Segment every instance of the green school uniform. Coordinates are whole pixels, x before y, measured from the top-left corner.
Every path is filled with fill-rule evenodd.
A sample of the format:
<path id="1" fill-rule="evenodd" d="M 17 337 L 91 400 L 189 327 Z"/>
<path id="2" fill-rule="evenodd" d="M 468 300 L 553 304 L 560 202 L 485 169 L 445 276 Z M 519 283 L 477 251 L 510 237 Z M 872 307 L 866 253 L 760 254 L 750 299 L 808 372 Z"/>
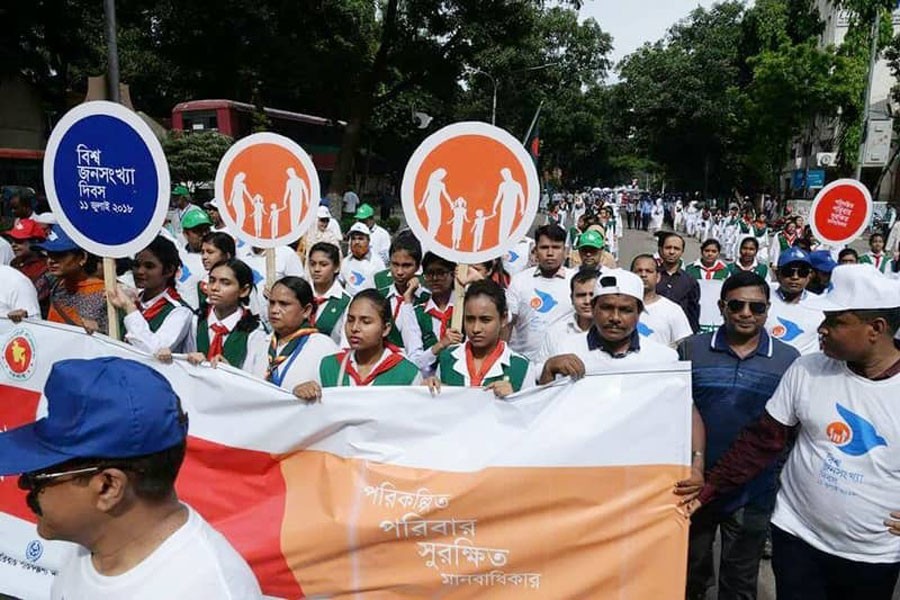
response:
<path id="1" fill-rule="evenodd" d="M 350 294 L 343 293 L 341 296 L 328 298 L 315 321 L 315 327 L 322 334 L 330 336 L 338 322 L 346 310 L 351 300 Z"/>
<path id="2" fill-rule="evenodd" d="M 516 392 L 520 391 L 526 383 L 526 377 L 528 376 L 530 363 L 527 358 L 509 349 L 505 343 L 501 342 L 505 347 L 503 353 L 482 381 L 482 386 L 505 379 L 509 381 Z M 466 351 L 467 342 L 443 350 L 438 356 L 438 375 L 442 384 L 461 387 L 467 387 L 472 385 L 472 379 L 467 366 Z"/>
<path id="3" fill-rule="evenodd" d="M 751 270 L 761 277 L 767 280 L 768 274 L 768 267 L 765 265 L 757 263 Z M 745 270 L 739 266 L 737 261 L 729 264 L 727 268 L 727 276 L 730 276 L 738 272 Z"/>
<path id="4" fill-rule="evenodd" d="M 859 262 L 862 264 L 871 264 L 877 268 L 881 273 L 888 273 L 891 259 L 887 254 L 882 253 L 880 260 L 876 260 L 876 258 L 870 251 L 860 256 Z"/>
<path id="5" fill-rule="evenodd" d="M 725 264 L 720 261 L 714 265 L 714 269 L 715 269 L 712 277 L 706 277 L 705 269 L 700 264 L 696 262 L 689 265 L 685 268 L 685 272 L 692 277 L 698 280 L 704 279 L 721 280 L 727 279 L 727 277 L 731 274 Z"/>
<path id="6" fill-rule="evenodd" d="M 238 368 L 242 367 L 248 352 L 247 344 L 249 337 L 249 332 L 245 331 L 231 331 L 228 335 L 224 342 L 222 355 L 228 363 L 228 364 Z M 196 335 L 197 351 L 205 355 L 208 354 L 211 341 L 209 335 L 208 319 L 203 319 L 198 322 Z"/>
<path id="7" fill-rule="evenodd" d="M 413 385 L 420 377 L 418 366 L 398 354 L 392 354 L 379 364 L 366 380 L 361 381 L 357 378 L 348 358 L 343 378 L 338 382 L 341 369 L 341 365 L 349 351 L 343 351 L 339 353 L 322 358 L 319 369 L 320 383 L 322 387 L 345 387 L 353 385 L 398 386 Z"/>

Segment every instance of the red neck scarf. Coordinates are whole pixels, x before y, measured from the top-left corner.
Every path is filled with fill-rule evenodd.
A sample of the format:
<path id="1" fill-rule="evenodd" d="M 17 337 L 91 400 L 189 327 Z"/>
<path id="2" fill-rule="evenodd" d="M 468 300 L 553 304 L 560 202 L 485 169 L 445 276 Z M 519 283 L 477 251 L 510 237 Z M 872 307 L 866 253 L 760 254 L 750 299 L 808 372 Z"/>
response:
<path id="1" fill-rule="evenodd" d="M 437 319 L 441 322 L 440 331 L 438 338 L 439 340 L 443 338 L 447 331 L 451 322 L 453 313 L 453 306 L 448 306 L 446 310 L 441 311 L 436 307 L 428 310 L 427 314 Z"/>
<path id="2" fill-rule="evenodd" d="M 318 310 L 320 306 L 330 299 L 327 297 L 315 297 L 313 300 L 313 309 L 311 312 L 309 320 L 311 326 L 315 327 L 316 323 Z"/>
<path id="3" fill-rule="evenodd" d="M 465 344 L 466 363 L 471 382 L 472 387 L 481 386 L 484 378 L 496 362 L 499 360 L 505 349 L 505 342 L 499 341 L 495 348 L 485 357 L 482 363 L 481 369 L 476 369 L 475 364 L 475 359 L 471 349 L 471 344 Z"/>
<path id="4" fill-rule="evenodd" d="M 353 379 L 357 386 L 366 386 L 371 385 L 378 376 L 388 371 L 404 360 L 402 355 L 392 350 L 390 355 L 382 361 L 364 378 L 356 370 L 348 356 L 349 352 L 345 350 L 337 355 L 338 362 L 342 364 L 346 361 L 345 371 L 348 376 Z M 343 385 L 339 380 L 338 385 Z"/>
<path id="5" fill-rule="evenodd" d="M 157 316 L 169 303 L 169 298 L 170 298 L 176 301 L 180 299 L 180 297 L 174 288 L 167 288 L 162 295 L 147 308 L 143 308 L 141 303 L 138 302 L 137 306 L 145 320 L 148 322 Z"/>

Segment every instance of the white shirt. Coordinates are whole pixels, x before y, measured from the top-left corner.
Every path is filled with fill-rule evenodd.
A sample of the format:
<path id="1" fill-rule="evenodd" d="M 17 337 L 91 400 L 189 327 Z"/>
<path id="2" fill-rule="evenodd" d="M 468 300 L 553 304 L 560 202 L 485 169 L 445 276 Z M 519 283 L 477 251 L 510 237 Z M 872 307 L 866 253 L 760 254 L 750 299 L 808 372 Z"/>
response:
<path id="1" fill-rule="evenodd" d="M 308 336 L 307 341 L 294 359 L 288 358 L 275 370 L 279 377 L 283 375 L 280 387 L 286 390 L 290 391 L 299 384 L 311 381 L 319 381 L 319 366 L 322 359 L 327 356 L 338 352 L 338 345 L 329 337 L 319 333 L 313 333 Z M 271 337 L 267 337 L 262 342 L 262 348 L 253 349 L 254 354 L 261 351 L 265 353 L 266 361 L 261 373 L 253 373 L 261 377 L 265 377 L 265 373 L 268 366 L 268 349 L 271 342 Z M 282 351 L 284 344 L 277 346 L 278 352 Z"/>
<path id="2" fill-rule="evenodd" d="M 541 364 L 549 358 L 561 354 L 559 349 L 564 341 L 568 338 L 574 336 L 584 336 L 590 328 L 583 330 L 578 326 L 577 319 L 574 310 L 569 316 L 551 325 L 543 339 L 536 361 Z"/>
<path id="3" fill-rule="evenodd" d="M 526 270 L 531 259 L 531 253 L 535 242 L 532 238 L 525 237 L 503 255 L 502 263 L 506 272 L 512 276 Z"/>
<path id="4" fill-rule="evenodd" d="M 657 295 L 657 299 L 652 304 L 645 304 L 645 310 L 640 316 L 637 329 L 641 337 L 641 341 L 649 339 L 667 346 L 673 347 L 681 340 L 693 334 L 690 324 L 681 306 L 662 296 Z"/>
<path id="5" fill-rule="evenodd" d="M 371 289 L 375 288 L 374 277 L 376 273 L 385 269 L 385 265 L 381 258 L 371 250 L 366 257 L 362 259 L 357 259 L 352 254 L 344 258 L 341 268 L 341 279 L 347 293 L 352 296 L 365 289 Z"/>
<path id="6" fill-rule="evenodd" d="M 224 600 L 253 600 L 262 598 L 260 587 L 247 563 L 220 533 L 213 528 L 189 506 L 188 521 L 137 565 L 121 575 L 105 576 L 98 573 L 92 563 L 90 551 L 81 547 L 65 565 L 53 582 L 51 593 L 52 600 L 186 600 L 213 598 Z"/>
<path id="7" fill-rule="evenodd" d="M 391 244 L 391 238 L 389 233 L 379 225 L 375 224 L 372 228 L 371 232 L 370 241 L 372 251 L 379 256 L 386 265 L 390 262 L 389 251 Z"/>
<path id="8" fill-rule="evenodd" d="M 306 279 L 305 271 L 299 257 L 289 246 L 277 246 L 275 250 L 275 282 L 286 276 L 295 276 Z M 265 288 L 267 272 L 265 251 L 259 254 L 254 253 L 249 245 L 238 251 L 238 258 L 247 264 L 254 272 L 254 283 L 261 289 Z"/>
<path id="9" fill-rule="evenodd" d="M 818 353 L 799 357 L 786 372 L 765 409 L 774 419 L 787 426 L 799 425 L 799 434 L 783 470 L 772 523 L 823 552 L 850 560 L 871 563 L 900 562 L 900 537 L 889 534 L 883 521 L 900 506 L 896 491 L 900 488 L 900 412 L 896 409 L 900 394 L 900 374 L 881 381 L 873 381 L 853 373 L 844 363 Z"/>
<path id="10" fill-rule="evenodd" d="M 11 311 L 22 309 L 26 310 L 28 317 L 42 317 L 36 289 L 29 278 L 17 269 L 6 265 L 0 265 L 0 316 L 5 316 Z"/>
<path id="11" fill-rule="evenodd" d="M 537 360 L 543 339 L 550 325 L 569 316 L 573 311 L 570 298 L 570 280 L 575 271 L 561 267 L 556 276 L 547 279 L 540 275 L 537 266 L 525 270 L 514 276 L 506 293 L 510 318 L 516 320 L 510 338 L 510 345 L 514 351 L 524 355 L 531 360 Z"/>
<path id="12" fill-rule="evenodd" d="M 14 253 L 11 244 L 5 239 L 0 236 L 0 266 L 5 266 L 10 264 L 14 257 Z"/>
<path id="13" fill-rule="evenodd" d="M 589 350 L 586 334 L 576 336 L 569 336 L 559 345 L 557 355 L 568 354 L 574 354 L 582 361 L 585 367 L 586 374 L 613 372 L 623 367 L 631 367 L 635 365 L 642 365 L 674 362 L 678 361 L 678 354 L 674 349 L 649 339 L 640 339 L 640 350 L 627 353 L 624 357 L 616 358 L 601 349 Z"/>
<path id="14" fill-rule="evenodd" d="M 327 230 L 333 233 L 338 240 L 341 240 L 343 236 L 340 225 L 337 219 L 331 217 L 327 226 Z"/>
<path id="15" fill-rule="evenodd" d="M 182 263 L 176 277 L 176 290 L 184 301 L 189 305 L 195 309 L 199 308 L 199 301 L 198 284 L 208 278 L 208 274 L 204 268 L 202 263 L 202 259 L 200 253 L 189 253 L 183 248 L 178 252 Z"/>
<path id="16" fill-rule="evenodd" d="M 799 302 L 792 304 L 786 302 L 782 299 L 777 287 L 772 290 L 770 301 L 770 306 L 765 327 L 770 336 L 794 347 L 802 355 L 819 352 L 818 328 L 824 319 L 824 312 L 807 307 L 807 301 L 810 296 L 809 292 L 803 291 Z"/>
<path id="17" fill-rule="evenodd" d="M 182 305 L 176 300 L 169 298 L 168 291 L 164 292 L 146 301 L 139 301 L 142 310 L 149 308 L 158 300 L 166 296 L 174 307 L 167 315 L 157 330 L 152 332 L 149 324 L 139 310 L 134 311 L 124 317 L 125 333 L 124 339 L 131 345 L 144 352 L 153 354 L 165 348 L 170 350 L 174 353 L 190 352 L 196 350 L 196 342 L 193 335 L 194 330 L 193 321 L 194 314 L 190 309 Z"/>
<path id="18" fill-rule="evenodd" d="M 242 365 L 231 365 L 254 375 L 264 378 L 268 364 L 268 346 L 269 336 L 261 326 L 256 329 L 249 332 L 246 343 L 247 353 Z M 207 319 L 207 334 L 210 345 L 215 337 L 215 333 L 212 327 L 216 324 L 222 324 L 228 329 L 228 333 L 224 335 L 223 344 L 227 342 L 228 338 L 243 316 L 243 310 L 239 309 L 220 321 L 217 317 L 214 310 L 210 310 Z"/>

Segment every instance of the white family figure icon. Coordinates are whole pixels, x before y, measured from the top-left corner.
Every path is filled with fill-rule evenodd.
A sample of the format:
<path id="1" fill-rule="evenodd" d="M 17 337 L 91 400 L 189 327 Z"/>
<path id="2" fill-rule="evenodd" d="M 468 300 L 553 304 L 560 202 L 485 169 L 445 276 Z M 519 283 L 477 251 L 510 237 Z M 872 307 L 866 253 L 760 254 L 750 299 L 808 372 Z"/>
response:
<path id="1" fill-rule="evenodd" d="M 472 251 L 478 251 L 482 249 L 487 221 L 495 217 L 499 217 L 498 240 L 504 240 L 511 236 L 516 217 L 525 213 L 526 205 L 526 198 L 523 186 L 513 177 L 511 169 L 503 167 L 500 171 L 501 178 L 490 215 L 486 215 L 484 209 L 477 209 L 473 220 L 468 217 L 468 201 L 462 196 L 453 201 L 444 181 L 448 173 L 445 168 L 437 168 L 429 175 L 425 191 L 417 207 L 425 211 L 425 225 L 428 235 L 434 239 L 443 221 L 443 204 L 445 200 L 452 217 L 446 223 L 452 226 L 451 241 L 453 249 L 458 250 L 462 244 L 465 223 L 472 223 Z"/>
<path id="2" fill-rule="evenodd" d="M 239 172 L 234 176 L 228 202 L 233 208 L 237 225 L 242 229 L 247 217 L 247 202 L 250 202 L 250 214 L 253 219 L 253 228 L 256 237 L 262 237 L 265 216 L 268 215 L 269 228 L 269 237 L 274 239 L 279 237 L 279 221 L 281 213 L 285 210 L 289 210 L 290 222 L 292 227 L 300 222 L 304 204 L 309 201 L 310 195 L 309 187 L 304 179 L 298 176 L 293 167 L 286 169 L 286 176 L 285 189 L 281 207 L 272 201 L 266 210 L 266 199 L 260 194 L 252 194 L 247 185 L 245 172 Z"/>

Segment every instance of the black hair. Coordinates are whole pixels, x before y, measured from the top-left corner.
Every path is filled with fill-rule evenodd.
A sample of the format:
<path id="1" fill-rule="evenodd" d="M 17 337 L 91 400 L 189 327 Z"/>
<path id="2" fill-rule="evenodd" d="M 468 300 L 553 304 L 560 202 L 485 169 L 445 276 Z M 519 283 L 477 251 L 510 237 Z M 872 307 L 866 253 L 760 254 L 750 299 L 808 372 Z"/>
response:
<path id="1" fill-rule="evenodd" d="M 767 282 L 761 277 L 753 271 L 744 271 L 738 270 L 724 281 L 720 294 L 720 300 L 724 301 L 728 293 L 736 289 L 747 287 L 757 287 L 763 290 L 767 302 L 769 301 L 770 295 L 770 288 Z"/>
<path id="2" fill-rule="evenodd" d="M 874 239 L 874 238 L 879 237 L 884 241 L 885 237 L 883 233 L 879 232 L 875 232 L 870 235 L 869 240 L 869 244 L 871 244 Z"/>
<path id="3" fill-rule="evenodd" d="M 567 238 L 567 231 L 558 225 L 552 223 L 537 228 L 534 233 L 534 237 L 535 241 L 539 241 L 541 237 L 545 237 L 553 242 L 565 242 Z"/>
<path id="4" fill-rule="evenodd" d="M 637 261 L 640 260 L 645 259 L 653 261 L 656 265 L 656 258 L 652 255 L 647 253 L 643 253 L 635 256 L 632 260 L 630 266 L 630 270 L 633 272 Z"/>
<path id="5" fill-rule="evenodd" d="M 721 243 L 717 240 L 713 238 L 710 238 L 704 241 L 703 241 L 700 247 L 701 251 L 710 245 L 714 245 L 717 249 L 717 251 L 721 252 Z"/>
<path id="6" fill-rule="evenodd" d="M 314 299 L 314 293 L 309 283 L 300 277 L 296 276 L 286 276 L 276 281 L 274 285 L 282 285 L 291 291 L 302 306 L 307 306 L 313 303 Z"/>
<path id="7" fill-rule="evenodd" d="M 658 238 L 657 246 L 659 250 L 662 250 L 667 240 L 673 237 L 677 237 L 682 243 L 682 249 L 686 248 L 685 247 L 685 241 L 683 237 L 679 234 L 671 231 L 661 232 L 657 234 Z"/>
<path id="8" fill-rule="evenodd" d="M 489 279 L 485 279 L 474 282 L 470 285 L 466 291 L 464 297 L 464 305 L 472 298 L 479 296 L 484 296 L 491 300 L 495 305 L 499 314 L 504 315 L 508 313 L 507 302 L 505 292 L 498 284 Z"/>
<path id="9" fill-rule="evenodd" d="M 340 251 L 338 247 L 332 243 L 328 242 L 317 242 L 310 248 L 308 256 L 310 256 L 316 252 L 320 252 L 326 254 L 329 260 L 339 269 L 341 264 Z"/>
<path id="10" fill-rule="evenodd" d="M 853 256 L 858 262 L 859 256 L 858 252 L 854 249 L 848 247 L 841 250 L 838 255 L 838 260 L 840 261 L 846 256 Z"/>
<path id="11" fill-rule="evenodd" d="M 598 269 L 587 267 L 589 268 L 583 268 L 576 273 L 570 280 L 570 292 L 574 294 L 575 284 L 582 284 L 592 280 L 596 280 L 600 275 L 600 271 Z"/>
<path id="12" fill-rule="evenodd" d="M 746 236 L 740 241 L 739 248 L 749 241 L 752 243 L 757 250 L 759 249 L 759 242 L 757 238 L 752 236 Z"/>
<path id="13" fill-rule="evenodd" d="M 176 284 L 176 275 L 181 265 L 181 261 L 177 246 L 170 240 L 160 235 L 152 240 L 143 251 L 148 251 L 156 257 L 160 262 L 164 271 L 171 268 L 172 272 L 166 283 L 167 287 L 175 288 Z"/>
<path id="14" fill-rule="evenodd" d="M 506 271 L 501 258 L 496 258 L 492 260 L 482 262 L 481 265 L 487 269 L 487 277 L 495 281 L 501 288 L 506 289 L 510 283 L 511 275 Z"/>
<path id="15" fill-rule="evenodd" d="M 431 252 L 426 252 L 421 262 L 423 270 L 427 269 L 431 264 L 440 263 L 447 267 L 451 271 L 455 270 L 457 264 Z"/>
<path id="16" fill-rule="evenodd" d="M 887 322 L 889 335 L 893 338 L 900 327 L 900 307 L 894 307 L 892 308 L 860 310 L 854 310 L 848 311 L 855 315 L 860 319 L 868 323 L 880 318 Z"/>
<path id="17" fill-rule="evenodd" d="M 367 289 L 359 292 L 352 299 L 347 309 L 348 313 L 351 307 L 359 300 L 368 300 L 374 305 L 380 317 L 385 325 L 390 325 L 393 321 L 391 315 L 391 309 L 389 300 L 381 295 L 376 289 Z"/>
<path id="18" fill-rule="evenodd" d="M 421 264 L 422 260 L 422 252 L 421 245 L 417 238 L 410 232 L 403 232 L 395 236 L 389 248 L 389 258 L 397 251 L 406 251 L 413 259 L 417 266 Z"/>
<path id="19" fill-rule="evenodd" d="M 212 231 L 203 236 L 201 243 L 207 243 L 212 245 L 227 256 L 229 258 L 236 256 L 236 247 L 234 239 L 230 234 L 219 231 Z"/>
<path id="20" fill-rule="evenodd" d="M 249 285 L 251 292 L 255 287 L 252 269 L 245 263 L 239 259 L 231 258 L 214 264 L 211 268 L 210 272 L 219 267 L 227 267 L 232 271 L 238 284 L 242 288 Z M 243 315 L 235 327 L 235 331 L 251 332 L 257 329 L 260 323 L 260 317 L 249 311 L 244 311 Z M 241 305 L 245 307 L 249 305 L 249 296 L 240 299 Z"/>

